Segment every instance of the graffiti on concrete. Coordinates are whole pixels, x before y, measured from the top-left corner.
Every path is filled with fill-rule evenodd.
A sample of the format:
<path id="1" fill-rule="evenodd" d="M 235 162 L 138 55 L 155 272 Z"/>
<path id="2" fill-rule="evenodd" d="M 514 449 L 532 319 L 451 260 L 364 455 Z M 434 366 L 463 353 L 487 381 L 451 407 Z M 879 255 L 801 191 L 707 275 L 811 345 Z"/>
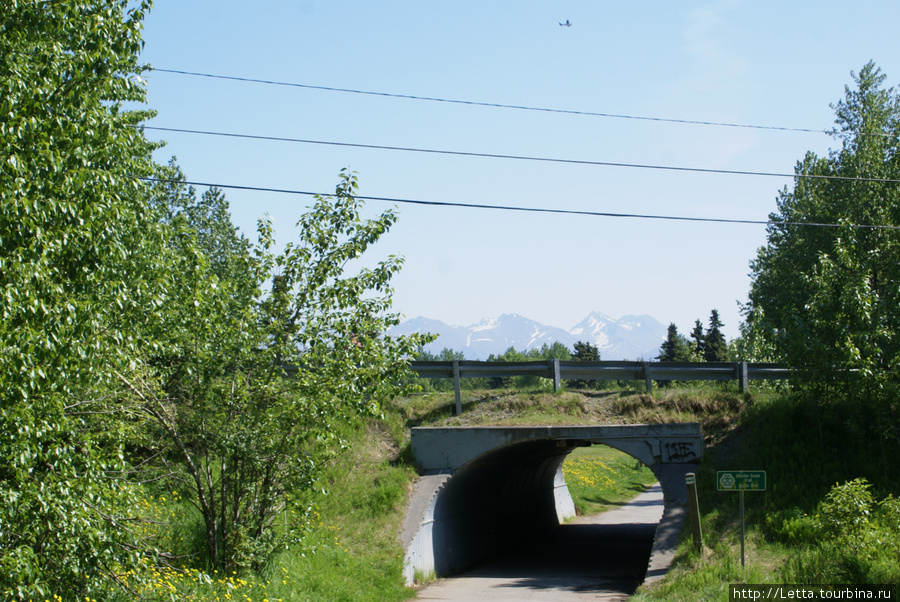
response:
<path id="1" fill-rule="evenodd" d="M 661 454 L 663 463 L 688 463 L 693 462 L 699 459 L 699 455 L 695 448 L 695 442 L 689 441 L 667 441 L 661 445 Z"/>

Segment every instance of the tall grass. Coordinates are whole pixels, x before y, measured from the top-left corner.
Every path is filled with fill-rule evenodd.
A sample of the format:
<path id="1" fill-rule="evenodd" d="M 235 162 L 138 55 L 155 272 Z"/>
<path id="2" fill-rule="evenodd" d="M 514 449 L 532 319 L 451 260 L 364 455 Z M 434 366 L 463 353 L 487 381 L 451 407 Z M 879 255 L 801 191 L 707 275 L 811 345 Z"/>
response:
<path id="1" fill-rule="evenodd" d="M 126 581 L 133 591 L 110 591 L 110 600 L 132 600 L 135 592 L 145 600 L 250 601 L 302 600 L 307 601 L 405 600 L 415 596 L 415 591 L 405 586 L 402 575 L 402 549 L 398 538 L 403 510 L 416 472 L 401 456 L 407 429 L 399 414 L 392 413 L 383 421 L 362 421 L 346 426 L 339 434 L 348 445 L 324 469 L 314 491 L 298 492 L 304 505 L 311 508 L 309 529 L 302 545 L 281 551 L 259 574 L 248 571 L 223 575 L 209 569 L 203 560 L 203 526 L 197 512 L 177 496 L 147 492 L 146 511 L 155 520 L 145 528 L 156 530 L 155 539 L 160 549 L 180 558 L 157 567 L 150 567 L 141 577 L 129 576 Z"/>
<path id="2" fill-rule="evenodd" d="M 665 581 L 641 590 L 637 599 L 686 600 L 728 600 L 727 583 L 858 584 L 900 584 L 900 505 L 893 496 L 900 492 L 900 448 L 896 441 L 864 436 L 854 430 L 862 409 L 850 403 L 826 403 L 804 395 L 780 395 L 748 399 L 738 414 L 707 449 L 697 478 L 706 547 L 701 555 L 694 553 L 686 546 L 680 549 L 674 567 Z M 745 493 L 747 536 L 746 568 L 740 568 L 738 495 L 716 490 L 716 471 L 738 469 L 767 471 L 767 491 Z"/>
<path id="3" fill-rule="evenodd" d="M 900 583 L 900 503 L 890 496 L 900 493 L 900 447 L 894 441 L 860 438 L 854 431 L 866 419 L 851 407 L 823 403 L 769 388 L 746 395 L 725 384 L 655 389 L 652 395 L 623 388 L 603 391 L 485 390 L 464 392 L 463 415 L 455 417 L 453 392 L 439 392 L 398 400 L 385 407 L 385 420 L 357 422 L 340 433 L 349 446 L 326 466 L 316 489 L 303 500 L 315 508 L 304 545 L 281 552 L 262 573 L 220 575 L 207 570 L 195 552 L 202 544 L 202 525 L 187 505 L 167 492 L 155 491 L 147 500 L 159 524 L 142 527 L 157 530 L 160 549 L 181 556 L 168 567 L 148 568 L 140 593 L 148 600 L 403 600 L 414 597 L 416 592 L 402 584 L 402 552 L 398 538 L 404 505 L 416 475 L 409 454 L 409 427 L 418 425 L 700 422 L 708 443 L 698 477 L 705 548 L 698 554 L 685 542 L 667 579 L 640 590 L 637 600 L 726 600 L 728 583 Z M 579 512 L 589 513 L 626 501 L 653 479 L 648 470 L 610 448 L 596 446 L 576 450 L 563 466 Z M 766 469 L 768 491 L 746 494 L 747 567 L 740 565 L 738 495 L 715 491 L 716 470 Z M 113 592 L 110 599 L 131 600 L 133 595 Z M 843 523 L 859 525 L 859 529 L 840 529 Z"/>

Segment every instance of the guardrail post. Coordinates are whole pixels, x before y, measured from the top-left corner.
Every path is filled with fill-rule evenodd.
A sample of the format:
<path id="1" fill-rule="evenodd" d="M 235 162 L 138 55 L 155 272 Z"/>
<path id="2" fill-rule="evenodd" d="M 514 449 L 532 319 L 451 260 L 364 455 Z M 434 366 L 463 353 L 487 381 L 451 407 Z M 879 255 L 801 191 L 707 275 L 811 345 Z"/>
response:
<path id="1" fill-rule="evenodd" d="M 459 359 L 453 359 L 453 373 L 455 393 L 455 415 L 461 415 L 462 412 L 461 403 L 460 376 Z"/>
<path id="2" fill-rule="evenodd" d="M 557 359 L 550 360 L 553 377 L 553 388 L 554 392 L 559 392 L 561 389 L 560 366 L 560 361 L 561 360 Z"/>
<path id="3" fill-rule="evenodd" d="M 648 394 L 652 392 L 653 382 L 652 383 L 650 363 L 648 362 L 643 362 L 643 369 L 645 380 L 646 390 Z"/>
<path id="4" fill-rule="evenodd" d="M 746 361 L 738 362 L 738 371 L 739 389 L 741 393 L 745 393 L 749 391 L 749 376 L 748 365 Z"/>

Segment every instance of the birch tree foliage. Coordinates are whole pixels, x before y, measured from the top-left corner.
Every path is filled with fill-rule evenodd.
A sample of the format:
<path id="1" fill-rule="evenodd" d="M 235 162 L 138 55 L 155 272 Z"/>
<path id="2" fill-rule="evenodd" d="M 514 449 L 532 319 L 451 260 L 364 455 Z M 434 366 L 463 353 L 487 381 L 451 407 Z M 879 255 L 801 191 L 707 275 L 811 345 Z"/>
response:
<path id="1" fill-rule="evenodd" d="M 141 23 L 149 3 L 127 8 L 125 3 L 111 0 L 46 2 L 33 0 L 14 0 L 0 3 L 0 433 L 0 577 L 0 589 L 16 599 L 42 599 L 56 592 L 96 597 L 113 585 L 127 569 L 140 565 L 142 554 L 127 523 L 121 520 L 134 504 L 133 489 L 123 481 L 123 439 L 128 427 L 128 411 L 116 398 L 115 373 L 133 366 L 139 345 L 139 322 L 157 305 L 154 253 L 145 253 L 156 235 L 144 211 L 145 187 L 133 179 L 152 173 L 151 145 L 136 127 L 149 113 L 125 110 L 124 103 L 141 103 L 145 96 L 138 63 Z"/>
<path id="2" fill-rule="evenodd" d="M 12 599 L 46 599 L 56 594 L 104 600 L 111 587 L 132 588 L 143 570 L 165 558 L 141 530 L 142 481 L 153 463 L 202 510 L 210 558 L 216 566 L 258 567 L 279 543 L 271 522 L 315 477 L 315 469 L 339 443 L 329 426 L 334 420 L 379 413 L 379 400 L 394 393 L 407 374 L 405 360 L 422 341 L 416 338 L 393 340 L 380 335 L 399 319 L 390 312 L 390 279 L 403 262 L 394 256 L 369 269 L 346 270 L 395 222 L 391 210 L 372 220 L 360 219 L 355 176 L 345 172 L 334 196 L 321 198 L 301 221 L 300 241 L 275 254 L 271 223 L 262 223 L 256 247 L 239 237 L 227 219 L 227 205 L 219 191 L 208 191 L 198 201 L 151 158 L 154 147 L 138 127 L 151 113 L 125 108 L 142 104 L 146 95 L 140 75 L 141 24 L 150 4 L 110 0 L 13 0 L 0 3 L 0 433 L 0 589 Z M 174 181 L 170 193 L 142 182 L 161 175 Z"/>
<path id="3" fill-rule="evenodd" d="M 380 414 L 380 401 L 401 393 L 410 375 L 407 361 L 427 339 L 419 336 L 390 338 L 383 333 L 400 319 L 392 313 L 390 280 L 403 264 L 401 258 L 391 256 L 369 269 L 356 262 L 395 222 L 397 215 L 391 210 L 371 219 L 362 218 L 355 174 L 343 171 L 334 196 L 320 196 L 298 222 L 299 239 L 276 254 L 272 224 L 263 220 L 255 246 L 237 240 L 218 192 L 192 203 L 193 192 L 176 183 L 167 189 L 172 226 L 184 218 L 175 272 L 179 274 L 178 290 L 159 322 L 160 353 L 149 363 L 154 370 L 152 381 L 135 388 L 154 424 L 148 431 L 148 449 L 160 449 L 156 463 L 166 482 L 197 508 L 203 523 L 206 559 L 219 570 L 260 569 L 276 551 L 301 540 L 307 516 L 303 503 L 324 462 L 343 445 L 332 427 L 337 423 Z"/>
<path id="4" fill-rule="evenodd" d="M 799 369 L 809 385 L 834 385 L 848 380 L 858 392 L 859 378 L 876 392 L 896 387 L 900 366 L 900 231 L 877 227 L 900 225 L 900 118 L 900 99 L 893 89 L 884 87 L 885 75 L 871 62 L 854 76 L 855 88 L 845 87 L 845 97 L 834 106 L 836 116 L 834 134 L 842 145 L 823 158 L 809 152 L 796 166 L 794 187 L 780 192 L 777 212 L 772 214 L 766 244 L 752 263 L 750 302 L 745 309 L 751 334 L 780 361 Z M 809 227 L 803 222 L 833 224 L 838 227 Z"/>

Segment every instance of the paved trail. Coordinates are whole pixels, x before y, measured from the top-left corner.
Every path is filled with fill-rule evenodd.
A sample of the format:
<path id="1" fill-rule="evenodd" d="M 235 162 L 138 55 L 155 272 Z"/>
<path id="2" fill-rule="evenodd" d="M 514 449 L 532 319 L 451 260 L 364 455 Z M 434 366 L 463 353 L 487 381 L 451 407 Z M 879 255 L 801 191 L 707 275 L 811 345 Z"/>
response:
<path id="1" fill-rule="evenodd" d="M 527 547 L 522 547 L 484 563 L 456 577 L 439 580 L 421 589 L 418 596 L 419 600 L 530 600 L 624 600 L 637 588 L 646 570 L 655 529 L 663 511 L 663 497 L 659 484 L 622 507 L 596 516 L 582 517 L 560 526 L 550 537 Z"/>

